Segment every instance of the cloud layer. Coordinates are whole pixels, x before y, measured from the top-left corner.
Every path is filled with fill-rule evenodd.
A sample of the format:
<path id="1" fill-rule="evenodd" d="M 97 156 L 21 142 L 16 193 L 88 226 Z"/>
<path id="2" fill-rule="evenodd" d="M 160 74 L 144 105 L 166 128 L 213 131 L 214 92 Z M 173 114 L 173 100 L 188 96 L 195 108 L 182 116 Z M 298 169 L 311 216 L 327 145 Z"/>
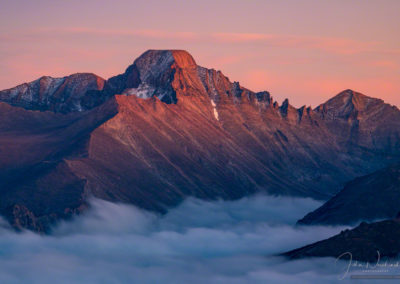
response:
<path id="1" fill-rule="evenodd" d="M 277 197 L 258 196 L 229 202 L 220 201 L 208 202 L 190 199 L 164 216 L 160 216 L 123 204 L 115 204 L 100 200 L 91 200 L 92 208 L 84 215 L 58 225 L 50 236 L 42 236 L 29 232 L 17 234 L 7 229 L 3 222 L 0 231 L 0 283 L 181 283 L 267 283 L 305 283 L 337 280 L 338 274 L 332 259 L 315 260 L 287 261 L 273 255 L 331 236 L 342 228 L 324 227 L 297 228 L 292 226 L 299 217 L 319 206 L 319 202 L 309 199 L 296 199 Z"/>

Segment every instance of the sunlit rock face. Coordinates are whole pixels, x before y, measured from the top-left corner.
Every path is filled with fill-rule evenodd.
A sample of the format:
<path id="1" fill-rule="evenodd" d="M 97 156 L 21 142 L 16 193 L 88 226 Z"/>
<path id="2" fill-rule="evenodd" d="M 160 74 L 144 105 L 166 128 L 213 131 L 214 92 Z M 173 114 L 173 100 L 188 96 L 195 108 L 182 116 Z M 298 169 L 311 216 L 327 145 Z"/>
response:
<path id="1" fill-rule="evenodd" d="M 196 64 L 192 56 L 185 51 L 177 50 L 149 50 L 134 61 L 133 65 L 129 66 L 125 73 L 109 79 L 107 82 L 107 92 L 115 94 L 136 95 L 137 97 L 146 98 L 156 97 L 166 103 L 177 103 L 176 90 L 172 84 L 175 78 L 178 77 L 183 69 L 187 73 L 189 73 L 197 68 Z"/>
<path id="2" fill-rule="evenodd" d="M 345 182 L 387 166 L 399 157 L 400 111 L 382 101 L 346 91 L 314 110 L 305 106 L 299 109 L 291 106 L 288 100 L 279 105 L 268 92 L 253 92 L 230 80 L 219 71 L 198 66 L 188 52 L 176 50 L 149 50 L 140 56 L 121 74 L 104 81 L 93 75 L 78 74 L 59 79 L 41 79 L 18 89 L 18 95 L 9 90 L 0 92 L 0 211 L 14 226 L 46 231 L 48 224 L 86 209 L 86 198 L 93 195 L 106 200 L 131 203 L 143 208 L 163 213 L 189 196 L 205 199 L 235 199 L 258 192 L 264 192 L 276 195 L 303 196 L 326 200 L 343 187 Z M 40 89 L 40 80 L 49 81 Z"/>

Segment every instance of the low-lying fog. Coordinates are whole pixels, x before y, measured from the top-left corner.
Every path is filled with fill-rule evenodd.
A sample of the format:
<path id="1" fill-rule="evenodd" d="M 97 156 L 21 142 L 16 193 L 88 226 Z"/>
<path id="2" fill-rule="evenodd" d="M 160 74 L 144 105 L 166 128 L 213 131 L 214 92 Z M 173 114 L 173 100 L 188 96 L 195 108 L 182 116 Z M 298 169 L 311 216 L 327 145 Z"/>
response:
<path id="1" fill-rule="evenodd" d="M 40 236 L 31 232 L 16 233 L 9 230 L 3 221 L 0 231 L 0 283 L 177 283 L 316 283 L 337 282 L 341 272 L 332 258 L 289 261 L 275 255 L 333 235 L 344 228 L 335 227 L 294 227 L 295 221 L 322 204 L 311 199 L 259 196 L 234 201 L 221 201 L 209 202 L 192 199 L 187 200 L 164 216 L 159 216 L 128 205 L 112 203 L 95 199 L 91 200 L 92 208 L 84 214 L 69 222 L 62 222 L 55 228 L 50 236 Z"/>

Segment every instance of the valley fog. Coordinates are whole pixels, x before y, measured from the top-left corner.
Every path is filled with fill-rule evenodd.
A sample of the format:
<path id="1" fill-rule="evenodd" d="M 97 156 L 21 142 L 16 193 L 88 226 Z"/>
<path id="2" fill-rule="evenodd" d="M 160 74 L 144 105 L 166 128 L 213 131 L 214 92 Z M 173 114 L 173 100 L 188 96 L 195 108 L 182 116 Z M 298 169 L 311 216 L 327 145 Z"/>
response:
<path id="1" fill-rule="evenodd" d="M 312 199 L 260 196 L 255 196 L 235 201 L 218 201 L 208 202 L 190 198 L 164 216 L 154 214 L 129 205 L 112 203 L 96 199 L 91 199 L 91 207 L 86 213 L 67 222 L 61 222 L 54 228 L 50 236 L 42 236 L 28 231 L 20 233 L 12 232 L 3 220 L 0 235 L 0 283 L 7 283 L 94 283 L 267 283 L 288 283 L 337 282 L 343 267 L 337 267 L 333 258 L 289 261 L 275 255 L 332 236 L 344 228 L 337 227 L 294 227 L 295 222 L 309 211 L 318 207 L 321 203 Z"/>

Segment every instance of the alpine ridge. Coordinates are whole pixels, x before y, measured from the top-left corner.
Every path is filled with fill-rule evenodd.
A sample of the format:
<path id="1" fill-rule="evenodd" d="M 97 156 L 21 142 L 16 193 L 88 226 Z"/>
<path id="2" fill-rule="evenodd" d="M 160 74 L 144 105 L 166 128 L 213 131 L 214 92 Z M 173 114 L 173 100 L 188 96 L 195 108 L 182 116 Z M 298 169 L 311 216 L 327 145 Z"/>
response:
<path id="1" fill-rule="evenodd" d="M 31 110 L 48 110 L 62 113 L 85 110 L 99 104 L 98 100 L 97 91 L 102 90 L 104 85 L 104 79 L 89 73 L 78 73 L 62 78 L 53 78 L 48 76 L 44 76 L 30 83 L 23 84 L 11 89 L 5 90 L 0 92 L 0 100 L 15 106 L 19 106 Z"/>
<path id="2" fill-rule="evenodd" d="M 47 77 L 0 92 L 0 212 L 15 227 L 47 232 L 53 222 L 85 211 L 87 197 L 93 196 L 107 200 L 130 203 L 142 208 L 163 213 L 189 196 L 205 199 L 235 199 L 259 192 L 277 195 L 303 196 L 326 200 L 338 192 L 346 182 L 388 166 L 400 159 L 400 113 L 397 108 L 348 89 L 315 109 L 305 106 L 297 110 L 286 100 L 280 106 L 267 91 L 253 92 L 230 80 L 219 71 L 198 66 L 189 52 L 178 50 L 149 50 L 140 56 L 121 74 L 105 80 L 93 74 L 77 74 L 58 79 Z"/>
<path id="3" fill-rule="evenodd" d="M 393 218 L 399 213 L 400 191 L 400 165 L 393 165 L 377 171 L 368 175 L 357 178 L 346 184 L 344 188 L 338 193 L 319 208 L 308 214 L 297 223 L 307 225 L 325 224 L 326 225 L 351 225 L 359 223 L 361 221 L 373 221 L 382 219 Z"/>

